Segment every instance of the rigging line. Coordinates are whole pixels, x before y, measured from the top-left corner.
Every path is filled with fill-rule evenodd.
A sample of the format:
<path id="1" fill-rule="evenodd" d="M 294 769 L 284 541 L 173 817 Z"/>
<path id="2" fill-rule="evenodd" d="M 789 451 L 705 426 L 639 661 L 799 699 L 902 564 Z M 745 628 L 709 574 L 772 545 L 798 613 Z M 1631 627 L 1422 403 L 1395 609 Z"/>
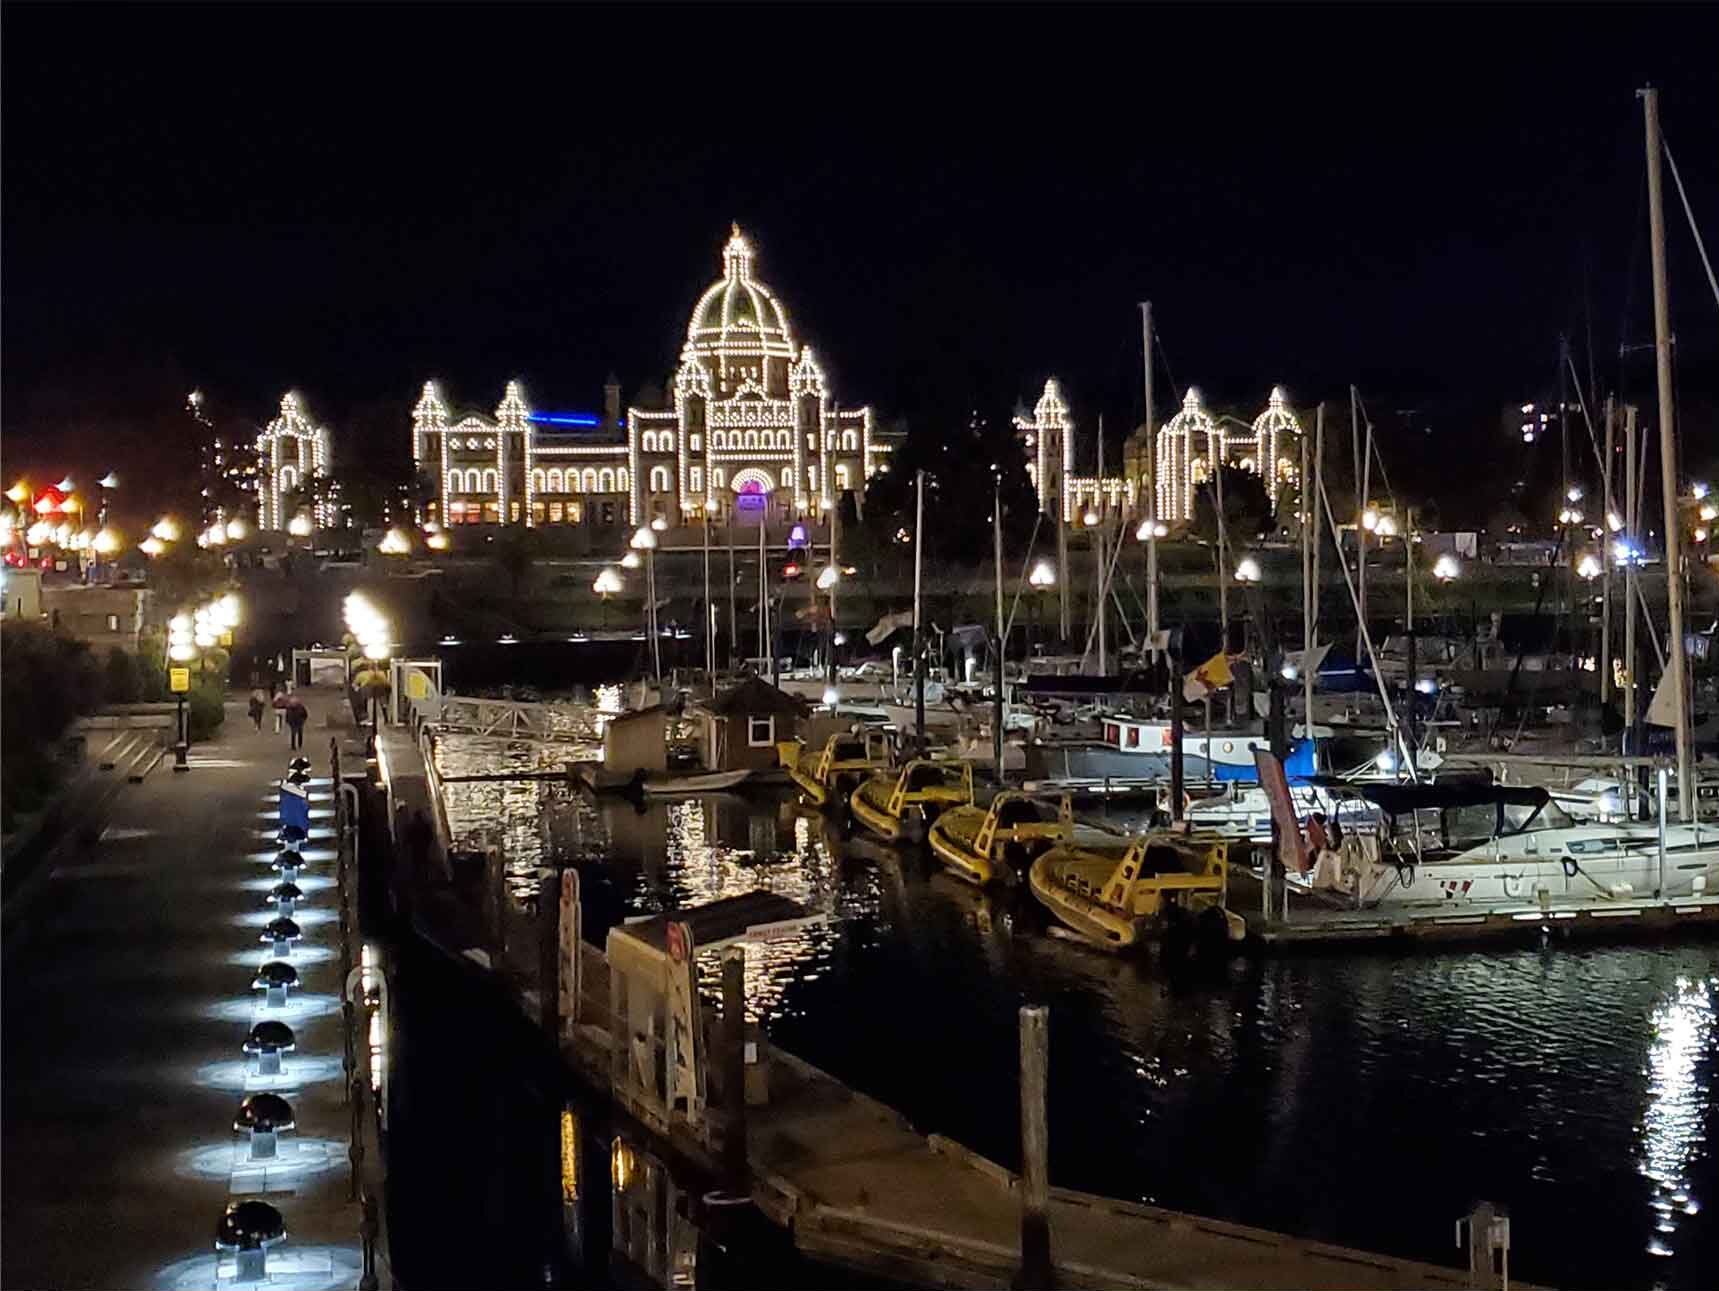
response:
<path id="1" fill-rule="evenodd" d="M 1661 130 L 1661 143 L 1678 190 L 1687 219 L 1716 301 L 1719 304 L 1719 280 L 1716 276 L 1695 219 L 1689 199 L 1667 141 Z"/>
<path id="2" fill-rule="evenodd" d="M 1378 464 L 1385 488 L 1386 494 L 1394 499 L 1395 495 L 1378 442 L 1379 437 L 1375 434 L 1369 433 L 1367 437 L 1370 444 L 1373 458 Z M 1370 433 L 1372 429 L 1370 415 L 1366 408 L 1364 400 L 1356 390 L 1356 401 L 1362 415 L 1363 423 Z"/>
<path id="3" fill-rule="evenodd" d="M 1176 383 L 1168 354 L 1163 342 L 1161 328 L 1153 327 L 1153 340 L 1170 383 L 1169 389 L 1173 392 L 1181 388 Z"/>
<path id="4" fill-rule="evenodd" d="M 1568 367 L 1578 400 L 1578 405 L 1583 417 L 1598 466 L 1603 479 L 1605 473 L 1605 460 L 1591 418 L 1580 380 L 1577 375 L 1571 355 L 1566 347 L 1563 356 Z M 1608 495 L 1605 499 L 1605 506 L 1609 511 L 1612 506 L 1613 499 Z"/>
<path id="5" fill-rule="evenodd" d="M 1035 513 L 1035 524 L 1027 546 L 1026 556 L 1023 560 L 1021 577 L 1017 580 L 1016 591 L 1005 627 L 1004 637 L 1005 643 L 1012 632 L 1013 625 L 1026 582 L 1038 533 L 1045 514 L 1040 510 Z"/>

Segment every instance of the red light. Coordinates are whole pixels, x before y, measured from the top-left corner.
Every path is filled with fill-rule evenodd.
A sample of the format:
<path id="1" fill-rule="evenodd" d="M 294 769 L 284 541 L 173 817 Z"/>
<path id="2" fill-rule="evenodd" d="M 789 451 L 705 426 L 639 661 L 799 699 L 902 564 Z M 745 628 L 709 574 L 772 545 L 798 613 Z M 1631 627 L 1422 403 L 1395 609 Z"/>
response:
<path id="1" fill-rule="evenodd" d="M 796 563 L 790 562 L 783 567 L 783 577 L 791 579 L 796 577 L 801 573 L 800 566 Z"/>

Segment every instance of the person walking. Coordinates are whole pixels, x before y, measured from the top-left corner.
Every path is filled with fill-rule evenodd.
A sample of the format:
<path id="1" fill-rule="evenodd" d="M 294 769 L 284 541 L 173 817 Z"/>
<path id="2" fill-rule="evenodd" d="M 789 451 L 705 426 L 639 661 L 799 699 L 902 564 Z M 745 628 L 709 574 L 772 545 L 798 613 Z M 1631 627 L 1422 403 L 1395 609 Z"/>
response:
<path id="1" fill-rule="evenodd" d="M 304 727 L 308 718 L 308 710 L 296 694 L 289 696 L 284 712 L 284 718 L 290 733 L 289 748 L 293 750 L 302 749 Z"/>
<path id="2" fill-rule="evenodd" d="M 263 717 L 267 707 L 267 698 L 260 685 L 253 688 L 250 694 L 248 708 L 249 715 L 256 731 L 260 732 Z"/>

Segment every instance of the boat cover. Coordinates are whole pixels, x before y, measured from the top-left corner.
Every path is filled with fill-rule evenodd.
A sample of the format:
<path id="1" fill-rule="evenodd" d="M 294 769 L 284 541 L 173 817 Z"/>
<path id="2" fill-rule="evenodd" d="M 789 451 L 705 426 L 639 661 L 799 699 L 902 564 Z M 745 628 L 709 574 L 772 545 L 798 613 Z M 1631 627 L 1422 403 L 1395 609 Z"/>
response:
<path id="1" fill-rule="evenodd" d="M 1365 798 L 1374 803 L 1389 815 L 1400 815 L 1419 809 L 1434 809 L 1505 805 L 1538 808 L 1545 806 L 1551 800 L 1548 791 L 1539 787 L 1467 783 L 1440 783 L 1426 784 L 1361 783 L 1352 786 Z"/>

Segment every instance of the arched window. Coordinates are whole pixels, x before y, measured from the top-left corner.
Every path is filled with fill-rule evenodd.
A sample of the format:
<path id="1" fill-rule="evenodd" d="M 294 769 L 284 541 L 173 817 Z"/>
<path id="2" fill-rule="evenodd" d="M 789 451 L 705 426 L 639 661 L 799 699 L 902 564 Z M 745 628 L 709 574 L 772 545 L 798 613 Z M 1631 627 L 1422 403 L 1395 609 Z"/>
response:
<path id="1" fill-rule="evenodd" d="M 498 475 L 496 470 L 492 468 L 484 469 L 480 478 L 480 487 L 482 491 L 490 493 L 499 493 Z"/>
<path id="2" fill-rule="evenodd" d="M 712 449 L 715 450 L 724 450 L 726 447 L 726 436 L 725 432 L 719 430 L 711 432 L 710 436 Z"/>
<path id="3" fill-rule="evenodd" d="M 601 468 L 598 473 L 598 480 L 597 491 L 601 493 L 612 493 L 616 491 L 614 473 L 610 468 Z"/>
<path id="4" fill-rule="evenodd" d="M 629 472 L 628 468 L 623 467 L 618 469 L 617 474 L 617 484 L 618 490 L 624 492 L 628 490 L 629 486 Z"/>
<path id="5" fill-rule="evenodd" d="M 650 491 L 655 492 L 672 492 L 672 478 L 669 470 L 666 466 L 658 465 L 652 467 L 650 473 Z"/>
<path id="6" fill-rule="evenodd" d="M 850 488 L 850 474 L 849 467 L 845 464 L 838 464 L 835 468 L 835 478 L 837 491 L 844 491 Z"/>
<path id="7" fill-rule="evenodd" d="M 749 430 L 744 433 L 743 440 L 743 448 L 749 450 L 757 450 L 759 447 L 758 435 L 756 431 Z"/>
<path id="8" fill-rule="evenodd" d="M 841 447 L 843 451 L 857 451 L 859 446 L 857 432 L 852 429 L 846 429 L 841 434 Z"/>
<path id="9" fill-rule="evenodd" d="M 299 478 L 297 468 L 289 466 L 283 466 L 279 472 L 279 487 L 283 493 L 297 486 Z"/>
<path id="10" fill-rule="evenodd" d="M 701 467 L 694 466 L 690 469 L 689 476 L 690 488 L 695 494 L 703 490 L 703 472 Z"/>
<path id="11" fill-rule="evenodd" d="M 791 488 L 793 483 L 793 471 L 792 467 L 784 467 L 780 473 L 780 485 L 784 488 Z"/>
<path id="12" fill-rule="evenodd" d="M 719 490 L 725 487 L 726 481 L 726 476 L 723 468 L 718 467 L 712 469 L 711 476 L 711 480 L 712 488 Z"/>
<path id="13" fill-rule="evenodd" d="M 816 493 L 818 489 L 817 472 L 815 467 L 807 467 L 808 485 L 808 490 Z"/>
<path id="14" fill-rule="evenodd" d="M 598 491 L 598 480 L 597 473 L 594 468 L 586 468 L 581 475 L 583 492 L 594 493 Z"/>
<path id="15" fill-rule="evenodd" d="M 641 435 L 643 451 L 648 452 L 658 452 L 658 437 L 656 432 L 647 430 Z"/>
<path id="16" fill-rule="evenodd" d="M 545 491 L 556 493 L 566 492 L 565 483 L 562 471 L 558 468 L 549 470 L 546 478 Z"/>
<path id="17" fill-rule="evenodd" d="M 546 473 L 542 468 L 532 469 L 531 478 L 533 489 L 539 492 L 546 491 L 548 487 Z"/>

